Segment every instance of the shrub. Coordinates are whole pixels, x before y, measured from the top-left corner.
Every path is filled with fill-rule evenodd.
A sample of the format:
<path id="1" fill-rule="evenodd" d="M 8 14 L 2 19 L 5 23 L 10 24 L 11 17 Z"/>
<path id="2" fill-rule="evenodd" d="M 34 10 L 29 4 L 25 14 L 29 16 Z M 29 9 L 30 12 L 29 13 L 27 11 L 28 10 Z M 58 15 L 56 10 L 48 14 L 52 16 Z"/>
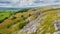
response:
<path id="1" fill-rule="evenodd" d="M 17 17 L 13 16 L 12 20 L 17 19 L 15 18 Z"/>
<path id="2" fill-rule="evenodd" d="M 31 15 L 32 14 L 29 14 L 29 18 Z"/>

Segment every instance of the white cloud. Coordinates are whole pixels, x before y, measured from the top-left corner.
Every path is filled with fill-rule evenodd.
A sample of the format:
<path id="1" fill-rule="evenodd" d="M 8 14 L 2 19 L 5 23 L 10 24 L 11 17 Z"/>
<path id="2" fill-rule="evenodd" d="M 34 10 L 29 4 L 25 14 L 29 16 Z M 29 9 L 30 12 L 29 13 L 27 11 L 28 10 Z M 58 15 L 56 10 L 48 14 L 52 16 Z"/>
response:
<path id="1" fill-rule="evenodd" d="M 8 3 L 2 4 L 4 3 L 0 4 L 0 7 L 25 7 L 38 6 L 42 6 L 51 5 L 60 4 L 60 0 L 0 0 L 0 2 L 11 2 L 7 4 Z M 57 1 L 57 2 L 56 3 L 56 1 Z"/>
<path id="2" fill-rule="evenodd" d="M 20 2 L 20 0 L 11 0 L 9 1 L 13 4 L 14 2 L 14 4 L 18 2 Z"/>
<path id="3" fill-rule="evenodd" d="M 22 2 L 21 0 L 19 4 L 18 2 L 18 6 L 29 6 L 35 3 L 34 2 L 33 0 L 22 0 Z"/>

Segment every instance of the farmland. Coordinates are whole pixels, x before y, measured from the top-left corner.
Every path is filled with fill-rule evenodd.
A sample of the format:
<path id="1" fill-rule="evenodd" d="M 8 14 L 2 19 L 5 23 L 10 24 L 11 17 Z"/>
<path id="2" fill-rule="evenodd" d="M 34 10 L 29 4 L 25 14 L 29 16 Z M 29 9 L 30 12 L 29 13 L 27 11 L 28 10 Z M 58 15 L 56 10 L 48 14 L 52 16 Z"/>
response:
<path id="1" fill-rule="evenodd" d="M 59 30 L 57 30 L 55 29 L 54 25 L 54 21 L 60 20 L 60 8 L 58 7 L 45 7 L 41 8 L 33 8 L 20 10 L 0 10 L 0 34 L 53 34 Z"/>

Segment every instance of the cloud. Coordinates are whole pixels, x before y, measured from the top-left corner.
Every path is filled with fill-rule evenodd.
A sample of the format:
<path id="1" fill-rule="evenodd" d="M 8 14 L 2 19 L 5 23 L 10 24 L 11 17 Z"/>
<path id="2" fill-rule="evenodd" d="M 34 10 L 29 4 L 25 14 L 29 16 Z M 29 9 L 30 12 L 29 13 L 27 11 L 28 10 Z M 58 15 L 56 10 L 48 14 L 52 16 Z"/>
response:
<path id="1" fill-rule="evenodd" d="M 15 8 L 26 7 L 35 7 L 33 6 L 37 7 L 35 6 L 41 6 L 52 5 L 56 5 L 60 4 L 60 0 L 0 0 L 0 7 L 10 7 L 14 8 L 17 7 Z"/>
<path id="2" fill-rule="evenodd" d="M 21 0 L 19 4 L 18 2 L 18 6 L 30 6 L 34 4 L 34 1 L 32 0 L 22 0 L 22 2 Z"/>

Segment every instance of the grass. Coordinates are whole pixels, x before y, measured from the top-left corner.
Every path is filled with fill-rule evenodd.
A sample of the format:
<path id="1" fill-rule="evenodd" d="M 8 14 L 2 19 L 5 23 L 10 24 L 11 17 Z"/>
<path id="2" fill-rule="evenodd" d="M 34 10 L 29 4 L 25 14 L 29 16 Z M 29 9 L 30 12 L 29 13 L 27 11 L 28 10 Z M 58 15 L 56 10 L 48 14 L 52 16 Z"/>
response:
<path id="1" fill-rule="evenodd" d="M 40 25 L 38 26 L 38 29 L 37 32 L 35 34 L 39 34 L 41 32 L 41 34 L 49 33 L 52 34 L 58 30 L 55 30 L 55 28 L 54 28 L 54 23 L 53 22 L 54 22 L 54 20 L 56 20 L 58 18 L 58 16 L 56 16 L 58 12 L 59 13 L 59 11 L 57 10 L 54 11 L 52 10 L 52 11 L 47 11 L 47 12 L 45 12 L 46 18 L 45 18 L 40 22 Z M 39 30 L 41 27 L 43 30 Z M 42 17 L 42 16 L 41 17 Z M 60 16 L 59 17 L 60 17 Z M 60 18 L 59 19 L 60 19 Z M 41 31 L 42 31 L 42 32 Z"/>
<path id="2" fill-rule="evenodd" d="M 41 34 L 49 33 L 52 34 L 58 30 L 55 30 L 55 28 L 54 28 L 54 23 L 53 22 L 54 22 L 54 20 L 59 20 L 60 19 L 60 16 L 57 16 L 58 13 L 60 13 L 60 10 L 51 10 L 51 11 L 47 11 L 47 10 L 52 9 L 47 7 L 47 8 L 41 8 L 41 9 L 30 9 L 30 10 L 25 10 L 25 9 L 21 10 L 22 12 L 19 12 L 20 10 L 0 10 L 0 32 L 1 34 L 11 34 L 15 32 L 17 32 L 22 29 L 23 27 L 26 26 L 29 22 L 26 22 L 26 20 L 27 18 L 30 18 L 30 23 L 33 20 L 37 19 L 34 17 L 34 14 L 35 12 L 40 12 L 41 13 L 39 16 L 40 16 L 41 19 L 43 17 L 42 21 L 39 22 L 39 26 L 36 27 L 37 28 L 37 31 L 35 33 L 34 32 L 32 34 L 40 34 L 41 33 Z M 21 34 L 24 34 L 25 32 L 21 33 Z M 42 30 L 40 30 L 40 27 Z M 46 11 L 46 12 L 45 11 Z"/>
<path id="3" fill-rule="evenodd" d="M 6 19 L 8 19 L 9 16 L 17 12 L 17 10 L 0 10 L 0 23 Z"/>
<path id="4" fill-rule="evenodd" d="M 20 13 L 22 12 L 9 16 L 11 17 L 7 17 L 9 18 L 7 19 L 0 24 L 0 31 L 2 34 L 6 34 L 10 33 L 11 34 L 11 33 L 19 30 L 23 28 L 27 23 L 25 20 L 29 17 L 29 14 L 33 15 L 32 14 L 33 12 L 31 10 L 31 13 L 27 12 L 24 12 Z M 6 15 L 9 15 L 10 12 L 6 12 L 9 13 Z"/>

